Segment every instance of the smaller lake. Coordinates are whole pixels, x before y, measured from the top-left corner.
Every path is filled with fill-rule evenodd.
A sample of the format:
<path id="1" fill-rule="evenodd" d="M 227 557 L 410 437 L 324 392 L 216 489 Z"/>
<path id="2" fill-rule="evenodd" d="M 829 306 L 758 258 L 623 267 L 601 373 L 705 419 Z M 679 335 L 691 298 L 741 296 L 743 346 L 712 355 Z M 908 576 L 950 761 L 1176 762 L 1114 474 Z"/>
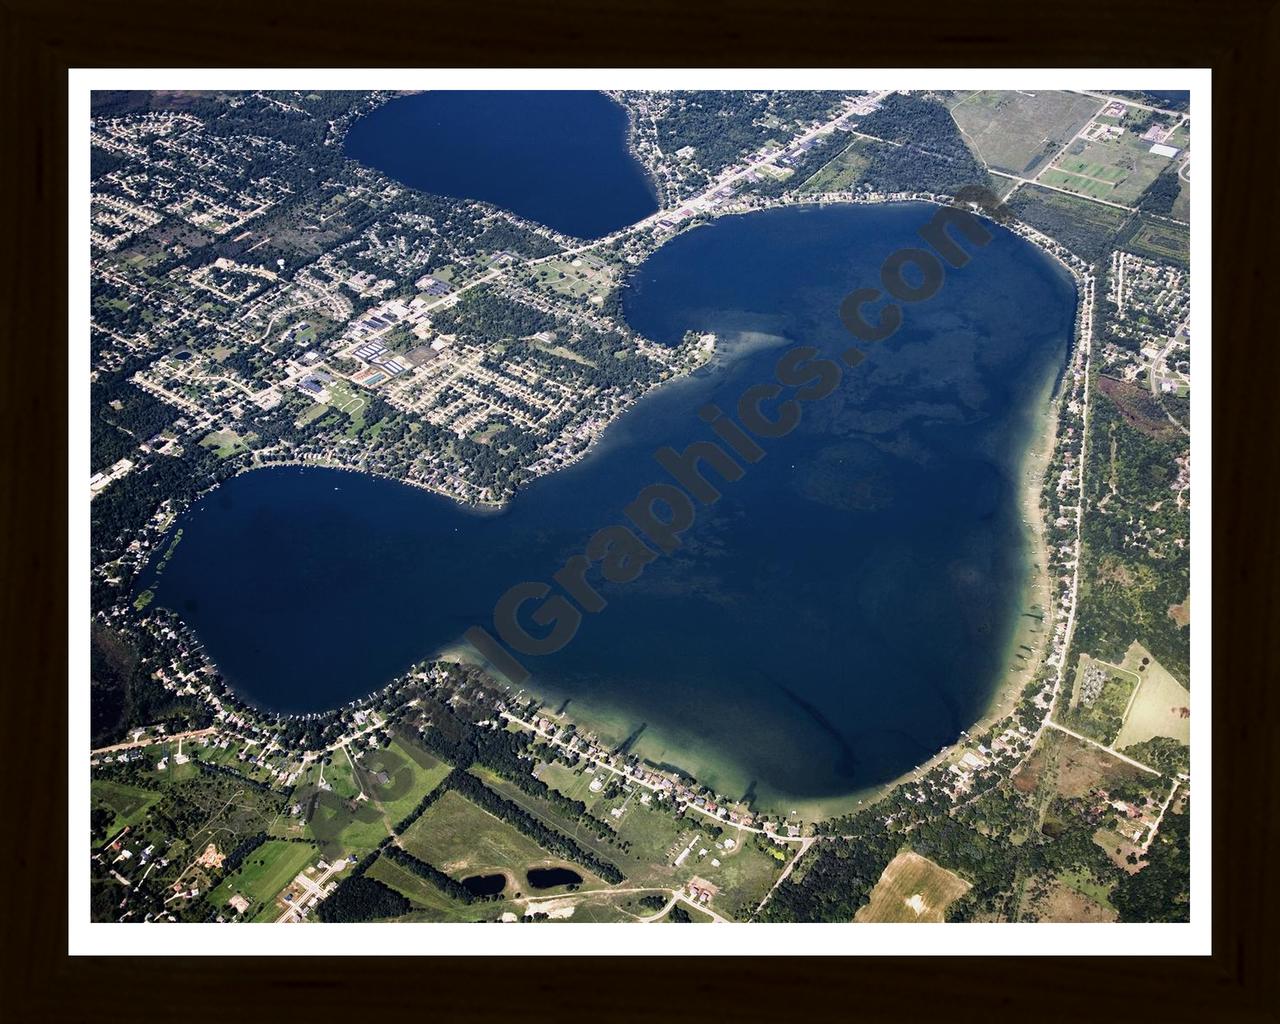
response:
<path id="1" fill-rule="evenodd" d="M 528 883 L 532 888 L 542 890 L 564 885 L 573 885 L 580 884 L 583 880 L 582 876 L 575 871 L 562 867 L 553 867 L 549 868 L 536 868 L 528 870 L 526 876 Z"/>
<path id="2" fill-rule="evenodd" d="M 462 880 L 462 885 L 474 896 L 490 896 L 499 894 L 506 888 L 506 875 L 500 874 L 495 874 L 471 876 Z"/>
<path id="3" fill-rule="evenodd" d="M 645 170 L 629 150 L 627 112 L 602 93 L 582 91 L 431 91 L 395 99 L 354 122 L 343 143 L 346 155 L 410 187 L 437 195 L 486 201 L 564 233 L 581 238 L 598 238 L 657 212 L 656 193 Z"/>

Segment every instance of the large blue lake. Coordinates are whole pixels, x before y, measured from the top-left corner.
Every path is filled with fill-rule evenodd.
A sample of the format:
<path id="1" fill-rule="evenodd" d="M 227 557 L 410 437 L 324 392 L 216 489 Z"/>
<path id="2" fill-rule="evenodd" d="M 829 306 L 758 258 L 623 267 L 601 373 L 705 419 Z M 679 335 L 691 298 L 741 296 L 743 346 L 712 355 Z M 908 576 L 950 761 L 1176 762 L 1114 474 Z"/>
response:
<path id="1" fill-rule="evenodd" d="M 596 239 L 657 211 L 655 192 L 643 166 L 629 153 L 627 115 L 621 107 L 599 92 L 575 91 L 466 92 L 432 91 L 394 99 L 356 122 L 345 137 L 346 155 L 414 188 L 439 195 L 488 201 L 569 235 Z"/>
<path id="2" fill-rule="evenodd" d="M 992 225 L 997 236 L 929 302 L 906 307 L 903 327 L 845 375 L 834 395 L 807 405 L 799 430 L 764 445 L 768 454 L 699 514 L 677 553 L 652 563 L 637 581 L 603 588 L 609 602 L 559 655 L 522 659 L 534 675 L 530 685 L 621 739 L 640 729 L 637 751 L 696 772 L 735 797 L 752 786 L 763 802 L 819 800 L 876 786 L 910 769 L 980 717 L 1009 667 L 1011 641 L 1025 603 L 1030 539 L 1018 504 L 1020 463 L 1065 358 L 1075 307 L 1074 285 L 1060 267 L 1022 239 Z M 246 473 L 211 493 L 181 520 L 186 533 L 157 589 L 157 602 L 183 615 L 239 693 L 262 706 L 293 711 L 325 709 L 370 692 L 414 661 L 456 640 L 472 624 L 491 626 L 494 602 L 512 583 L 546 579 L 600 527 L 623 520 L 622 510 L 646 484 L 667 479 L 652 453 L 712 437 L 697 411 L 710 401 L 730 411 L 746 387 L 771 381 L 781 352 L 801 342 L 835 355 L 850 342 L 836 311 L 850 288 L 876 284 L 884 257 L 910 243 L 935 210 L 921 203 L 887 206 L 797 207 L 725 218 L 674 239 L 637 270 L 626 294 L 625 313 L 637 331 L 673 344 L 689 329 L 717 332 L 721 346 L 713 364 L 646 397 L 612 426 L 588 459 L 525 488 L 502 513 L 477 514 L 430 493 L 345 472 L 286 468 Z"/>

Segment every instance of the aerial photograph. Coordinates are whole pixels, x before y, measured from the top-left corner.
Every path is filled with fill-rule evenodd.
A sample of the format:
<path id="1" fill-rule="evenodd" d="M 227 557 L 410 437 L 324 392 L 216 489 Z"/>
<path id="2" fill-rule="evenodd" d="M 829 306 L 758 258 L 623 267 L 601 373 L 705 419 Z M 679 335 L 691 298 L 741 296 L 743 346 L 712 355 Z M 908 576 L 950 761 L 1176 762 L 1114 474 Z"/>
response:
<path id="1" fill-rule="evenodd" d="M 753 935 L 776 923 L 1189 923 L 1192 898 L 1191 91 L 1116 89 L 1102 72 L 1091 89 L 476 89 L 362 90 L 93 90 L 88 96 L 85 215 L 88 311 L 73 315 L 73 376 L 87 353 L 88 517 L 88 620 L 78 619 L 88 740 L 72 748 L 87 798 L 72 824 L 72 876 L 89 924 L 749 924 Z"/>

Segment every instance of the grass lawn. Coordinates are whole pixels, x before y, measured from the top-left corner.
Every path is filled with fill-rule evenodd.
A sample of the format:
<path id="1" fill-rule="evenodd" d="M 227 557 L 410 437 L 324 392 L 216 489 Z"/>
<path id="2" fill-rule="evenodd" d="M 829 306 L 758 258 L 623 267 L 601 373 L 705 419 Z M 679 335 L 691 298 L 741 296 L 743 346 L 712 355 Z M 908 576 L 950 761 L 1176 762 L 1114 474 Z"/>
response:
<path id="1" fill-rule="evenodd" d="M 384 856 L 379 858 L 368 871 L 368 876 L 384 883 L 409 899 L 420 916 L 414 919 L 429 921 L 452 922 L 482 921 L 497 919 L 509 905 L 497 902 L 476 903 L 468 905 L 449 898 L 429 882 Z"/>
<path id="2" fill-rule="evenodd" d="M 158 793 L 112 780 L 93 780 L 91 784 L 91 800 L 94 807 L 106 807 L 115 813 L 115 819 L 107 830 L 111 838 L 124 827 L 136 824 L 144 818 L 148 809 L 160 799 Z"/>
<path id="3" fill-rule="evenodd" d="M 1090 871 L 1080 868 L 1074 868 L 1062 871 L 1056 878 L 1059 882 L 1104 906 L 1111 908 L 1109 897 L 1115 882 L 1103 883 L 1098 882 Z"/>
<path id="4" fill-rule="evenodd" d="M 387 748 L 363 753 L 358 760 L 362 783 L 369 796 L 395 825 L 408 816 L 427 794 L 434 790 L 451 770 L 449 765 L 401 737 L 396 737 Z M 379 780 L 378 773 L 385 773 L 388 781 L 384 784 Z"/>
<path id="5" fill-rule="evenodd" d="M 1086 141 L 1082 139 L 1073 142 L 1051 168 L 1041 173 L 1037 180 L 1073 191 L 1129 206 L 1133 205 L 1158 174 L 1168 166 L 1168 159 L 1149 152 L 1151 146 L 1130 132 L 1119 139 Z"/>
<path id="6" fill-rule="evenodd" d="M 347 436 L 356 436 L 365 426 L 363 412 L 367 405 L 368 400 L 354 385 L 336 377 L 326 384 L 331 396 L 330 405 L 348 416 L 351 420 L 347 432 Z"/>
<path id="7" fill-rule="evenodd" d="M 753 834 L 726 828 L 724 837 L 734 840 L 736 847 L 731 853 L 710 844 L 708 855 L 696 865 L 696 874 L 719 887 L 720 891 L 713 900 L 713 907 L 722 916 L 745 921 L 755 909 L 780 875 L 783 865 L 759 847 Z M 713 858 L 721 861 L 719 868 L 710 863 Z"/>
<path id="8" fill-rule="evenodd" d="M 526 867 L 559 862 L 530 839 L 509 825 L 495 818 L 453 790 L 438 799 L 402 836 L 402 845 L 411 853 L 457 879 L 476 874 L 505 871 L 514 877 L 518 892 L 526 888 L 523 873 Z M 584 869 L 575 865 L 573 869 L 585 875 Z"/>
<path id="9" fill-rule="evenodd" d="M 318 789 L 319 765 L 311 765 L 298 782 L 292 799 L 303 806 L 302 820 L 306 823 L 300 833 L 318 843 L 325 857 L 331 859 L 350 854 L 359 856 L 372 850 L 390 833 L 384 815 L 372 801 L 359 801 L 344 799 L 335 792 Z M 281 834 L 291 835 L 298 834 L 296 826 L 298 818 L 282 819 Z M 331 766 L 325 766 L 325 779 L 329 781 Z"/>
<path id="10" fill-rule="evenodd" d="M 970 884 L 953 873 L 910 851 L 904 851 L 896 856 L 885 869 L 872 892 L 869 903 L 857 910 L 855 922 L 893 922 L 897 923 L 942 922 L 948 905 L 969 890 Z"/>
<path id="11" fill-rule="evenodd" d="M 670 865 L 674 855 L 666 855 L 681 831 L 688 835 L 692 830 L 689 825 L 676 825 L 669 810 L 658 810 L 640 803 L 640 793 L 632 798 L 620 822 L 608 815 L 608 807 L 623 803 L 622 797 L 604 803 L 601 794 L 590 794 L 587 787 L 594 776 L 575 776 L 572 770 L 557 764 L 545 767 L 540 778 L 549 785 L 569 797 L 586 801 L 592 814 L 616 828 L 618 838 L 613 842 L 569 818 L 550 802 L 526 793 L 513 784 L 482 768 L 472 770 L 492 790 L 526 810 L 544 823 L 568 835 L 584 848 L 617 865 L 628 880 L 628 885 L 672 885 L 675 872 Z M 579 865 L 573 869 L 584 872 Z M 566 779 L 573 784 L 564 786 Z"/>
<path id="12" fill-rule="evenodd" d="M 322 402 L 312 402 L 295 420 L 295 427 L 302 427 L 326 414 L 330 410 L 330 406 Z"/>
<path id="13" fill-rule="evenodd" d="M 595 269 L 581 259 L 568 260 L 553 260 L 538 266 L 535 272 L 536 281 L 539 286 L 573 298 L 584 297 L 594 304 L 600 304 L 612 286 L 613 278 L 607 271 Z"/>
<path id="14" fill-rule="evenodd" d="M 243 894 L 251 905 L 243 916 L 247 919 L 274 920 L 274 897 L 301 871 L 318 857 L 318 852 L 312 844 L 287 842 L 280 840 L 269 840 L 250 855 L 238 869 L 220 883 L 209 895 L 209 901 L 225 913 L 235 914 L 226 904 L 235 893 Z"/>
<path id="15" fill-rule="evenodd" d="M 637 914 L 626 910 L 617 905 L 616 898 L 610 897 L 602 897 L 593 899 L 583 899 L 574 903 L 572 916 L 563 920 L 580 923 L 606 923 L 633 922 L 637 920 Z"/>
<path id="16" fill-rule="evenodd" d="M 344 800 L 354 799 L 362 792 L 347 756 L 342 750 L 337 750 L 332 753 L 330 764 L 321 766 L 317 775 L 317 781 L 321 776 L 335 795 Z"/>
<path id="17" fill-rule="evenodd" d="M 800 187 L 799 191 L 816 193 L 844 191 L 851 188 L 860 181 L 863 173 L 871 160 L 871 148 L 877 144 L 860 138 L 856 140 L 820 168 Z"/>
<path id="18" fill-rule="evenodd" d="M 201 447 L 214 448 L 217 457 L 224 459 L 248 450 L 248 446 L 235 431 L 228 429 L 210 432 L 200 443 Z"/>
<path id="19" fill-rule="evenodd" d="M 1158 736 L 1168 737 L 1189 745 L 1190 733 L 1190 692 L 1155 660 L 1145 648 L 1135 642 L 1126 653 L 1122 666 L 1137 674 L 1141 680 L 1137 692 L 1113 746 L 1119 750 Z"/>

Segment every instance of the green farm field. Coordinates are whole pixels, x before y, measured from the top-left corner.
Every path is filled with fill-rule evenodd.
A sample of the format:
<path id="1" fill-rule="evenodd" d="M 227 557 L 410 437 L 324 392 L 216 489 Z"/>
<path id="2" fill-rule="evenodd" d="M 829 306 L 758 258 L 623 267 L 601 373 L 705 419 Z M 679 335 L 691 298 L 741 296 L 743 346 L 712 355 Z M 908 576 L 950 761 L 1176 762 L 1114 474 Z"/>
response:
<path id="1" fill-rule="evenodd" d="M 368 876 L 399 892 L 411 901 L 416 920 L 436 922 L 458 922 L 494 920 L 503 912 L 505 904 L 493 902 L 466 904 L 449 898 L 429 882 L 384 856 L 380 856 L 367 871 Z"/>
<path id="2" fill-rule="evenodd" d="M 274 899 L 298 873 L 317 859 L 318 852 L 311 844 L 269 840 L 250 855 L 240 868 L 224 879 L 209 895 L 209 902 L 225 914 L 235 914 L 226 906 L 228 900 L 238 892 L 250 901 L 250 906 L 244 915 L 245 919 L 258 921 L 273 920 L 276 915 Z"/>
<path id="3" fill-rule="evenodd" d="M 94 807 L 104 807 L 115 813 L 115 818 L 107 831 L 113 836 L 126 826 L 132 826 L 143 820 L 149 808 L 159 800 L 159 793 L 112 780 L 94 779 L 91 785 L 91 800 Z"/>
<path id="4" fill-rule="evenodd" d="M 358 761 L 360 781 L 369 798 L 377 804 L 393 825 L 404 819 L 449 773 L 451 767 L 405 739 L 397 737 L 387 748 L 371 751 L 361 755 Z M 385 774 L 387 780 L 384 784 L 378 777 L 379 773 Z"/>
<path id="5" fill-rule="evenodd" d="M 472 770 L 491 789 L 524 809 L 546 824 L 569 836 L 586 849 L 617 865 L 631 884 L 673 885 L 676 871 L 670 866 L 679 835 L 690 833 L 690 825 L 674 821 L 671 811 L 640 803 L 638 795 L 629 802 L 621 821 L 608 814 L 610 807 L 622 805 L 626 797 L 606 800 L 601 793 L 591 793 L 588 787 L 594 775 L 578 774 L 561 764 L 550 764 L 542 771 L 542 780 L 568 797 L 586 802 L 590 813 L 617 830 L 614 842 L 571 819 L 551 802 L 524 792 L 513 784 L 481 768 Z"/>
<path id="6" fill-rule="evenodd" d="M 1038 176 L 1037 180 L 1045 184 L 1127 206 L 1134 205 L 1149 185 L 1169 164 L 1169 159 L 1150 152 L 1150 143 L 1144 142 L 1134 134 L 1127 132 L 1121 139 L 1088 141 L 1083 139 L 1075 140 L 1056 162 Z"/>
<path id="7" fill-rule="evenodd" d="M 519 888 L 524 885 L 523 872 L 527 867 L 560 863 L 530 839 L 506 823 L 490 815 L 453 790 L 445 793 L 418 818 L 401 838 L 401 845 L 415 856 L 458 879 L 471 875 L 498 872 L 507 872 Z M 585 876 L 584 869 L 574 865 L 574 869 Z"/>

